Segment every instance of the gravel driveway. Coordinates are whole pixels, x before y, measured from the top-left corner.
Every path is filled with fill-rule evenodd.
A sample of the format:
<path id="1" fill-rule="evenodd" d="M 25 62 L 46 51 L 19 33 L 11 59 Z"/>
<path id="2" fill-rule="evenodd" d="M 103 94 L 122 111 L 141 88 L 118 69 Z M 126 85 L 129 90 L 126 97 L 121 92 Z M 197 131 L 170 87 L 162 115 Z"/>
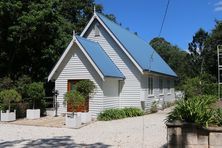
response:
<path id="1" fill-rule="evenodd" d="M 8 124 L 4 124 L 0 123 L 0 148 L 5 147 L 32 147 L 36 148 L 43 147 L 90 147 L 98 148 L 105 147 L 136 148 L 141 148 L 139 147 L 148 148 L 156 148 L 163 147 L 166 143 L 166 128 L 164 122 L 165 117 L 170 110 L 171 109 L 167 109 L 154 114 L 146 115 L 143 117 L 128 118 L 126 119 L 111 121 L 103 122 L 105 121 L 99 121 L 86 126 L 79 129 L 55 128 L 46 127 L 28 126 Z M 144 136 L 142 135 L 144 130 Z M 143 124 L 143 119 L 144 121 L 144 127 Z"/>

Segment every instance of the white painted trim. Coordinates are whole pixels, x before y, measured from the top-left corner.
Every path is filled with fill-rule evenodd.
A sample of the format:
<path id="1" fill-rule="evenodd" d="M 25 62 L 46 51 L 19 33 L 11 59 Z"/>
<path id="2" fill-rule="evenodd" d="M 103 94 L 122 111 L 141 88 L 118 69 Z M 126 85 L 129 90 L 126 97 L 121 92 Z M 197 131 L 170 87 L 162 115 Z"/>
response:
<path id="1" fill-rule="evenodd" d="M 124 80 L 124 78 L 112 77 L 104 77 L 105 80 L 112 79 L 120 80 Z"/>
<path id="2" fill-rule="evenodd" d="M 50 73 L 48 77 L 48 81 L 50 81 L 58 68 L 61 63 L 70 49 L 72 47 L 74 40 L 75 39 L 72 39 L 68 46 L 63 53 L 59 60 L 56 64 L 53 69 Z"/>
<path id="3" fill-rule="evenodd" d="M 154 94 L 150 94 L 149 96 L 148 94 L 148 98 L 152 98 L 156 96 Z"/>
<path id="4" fill-rule="evenodd" d="M 114 35 L 110 30 L 103 22 L 99 17 L 100 16 L 95 15 L 97 14 L 95 12 L 94 14 L 90 21 L 85 28 L 81 34 L 82 38 L 83 36 L 89 28 L 93 21 L 94 21 L 95 17 L 105 29 L 114 40 L 118 45 L 130 59 L 139 70 L 143 75 L 143 70 L 139 65 L 132 57 L 125 48 Z"/>
<path id="5" fill-rule="evenodd" d="M 82 32 L 80 36 L 83 37 L 83 36 L 86 32 L 96 17 L 96 13 L 94 13 L 94 14 L 87 25 Z"/>
<path id="6" fill-rule="evenodd" d="M 81 50 L 90 62 L 93 66 L 104 82 L 104 77 L 102 73 L 98 68 L 91 58 L 82 46 L 76 38 L 75 40 L 76 44 L 80 47 Z"/>
<path id="7" fill-rule="evenodd" d="M 56 64 L 55 66 L 48 77 L 48 81 L 50 81 L 55 73 L 59 66 L 62 62 L 70 49 L 72 46 L 74 42 L 78 45 L 81 50 L 90 62 L 98 73 L 102 79 L 103 81 L 104 79 L 104 77 L 102 73 L 98 68 L 96 65 L 89 56 L 85 50 L 76 38 L 75 35 L 72 40 L 69 44 L 68 46 L 62 55 L 59 60 Z"/>

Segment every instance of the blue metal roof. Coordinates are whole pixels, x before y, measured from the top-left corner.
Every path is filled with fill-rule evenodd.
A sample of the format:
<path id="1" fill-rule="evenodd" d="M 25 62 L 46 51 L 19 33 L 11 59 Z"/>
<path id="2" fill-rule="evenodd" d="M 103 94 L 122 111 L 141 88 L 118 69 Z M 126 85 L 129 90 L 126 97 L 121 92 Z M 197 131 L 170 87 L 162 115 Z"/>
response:
<path id="1" fill-rule="evenodd" d="M 158 73 L 172 76 L 177 77 L 176 73 L 172 70 L 169 66 L 160 56 L 148 43 L 143 40 L 133 33 L 123 28 L 119 25 L 110 20 L 103 15 L 99 13 L 96 13 L 103 22 L 109 29 L 119 41 L 125 48 L 128 52 L 141 68 L 145 71 L 149 71 Z"/>
<path id="2" fill-rule="evenodd" d="M 84 38 L 77 36 L 76 37 L 79 42 L 83 47 L 87 53 L 99 69 L 102 73 L 104 77 L 112 77 L 121 78 L 125 78 L 124 76 L 114 63 L 112 61 L 109 57 L 105 52 L 103 48 L 96 42 L 91 41 L 85 38 Z"/>

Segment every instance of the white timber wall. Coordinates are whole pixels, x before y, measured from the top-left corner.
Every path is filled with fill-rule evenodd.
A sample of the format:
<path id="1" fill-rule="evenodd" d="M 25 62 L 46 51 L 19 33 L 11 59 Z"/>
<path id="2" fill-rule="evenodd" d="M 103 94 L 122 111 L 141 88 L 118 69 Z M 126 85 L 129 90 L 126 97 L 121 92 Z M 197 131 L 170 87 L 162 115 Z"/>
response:
<path id="1" fill-rule="evenodd" d="M 91 64 L 86 58 L 80 49 L 76 46 L 70 50 L 62 64 L 60 66 L 58 71 L 60 72 L 55 82 L 55 89 L 59 91 L 58 100 L 59 105 L 58 112 L 59 114 L 63 113 L 67 111 L 67 108 L 65 104 L 64 106 L 64 95 L 67 91 L 67 86 L 68 80 L 83 79 L 88 79 L 94 82 L 96 86 L 96 89 L 94 94 L 90 96 L 89 103 L 89 111 L 93 114 L 91 115 L 96 116 L 103 108 L 103 92 L 101 88 L 102 88 L 102 80 Z"/>
<path id="2" fill-rule="evenodd" d="M 117 108 L 119 107 L 119 103 L 120 103 L 118 90 L 119 81 L 115 79 L 110 78 L 106 78 L 103 84 L 103 88 L 104 100 L 103 105 L 104 103 L 104 109 L 113 108 Z"/>
<path id="3" fill-rule="evenodd" d="M 168 78 L 155 75 L 156 76 L 152 75 L 150 76 L 148 75 L 144 75 L 146 76 L 142 76 L 141 81 L 141 98 L 144 98 L 145 104 L 145 110 L 147 110 L 149 111 L 151 107 L 153 102 L 156 101 L 157 101 L 159 105 L 163 105 L 164 102 L 170 102 L 175 101 L 174 84 L 174 80 Z M 148 94 L 148 77 L 152 77 L 153 79 L 153 94 L 151 95 Z M 163 81 L 163 93 L 160 93 L 159 82 L 160 77 Z M 167 86 L 167 80 L 170 80 L 171 88 L 170 86 L 170 91 L 168 91 Z"/>
<path id="4" fill-rule="evenodd" d="M 117 66 L 124 75 L 126 78 L 124 81 L 119 97 L 119 108 L 132 106 L 137 107 L 141 107 L 140 98 L 140 78 L 141 78 L 140 74 L 138 70 L 135 66 L 129 59 L 122 50 L 101 25 L 97 22 L 94 22 L 84 36 L 85 37 L 96 42 L 98 42 L 108 55 L 111 59 Z M 99 36 L 95 36 L 94 26 L 97 23 L 100 34 Z M 118 86 L 119 85 L 115 86 L 118 87 Z M 106 106 L 107 107 L 110 105 Z"/>

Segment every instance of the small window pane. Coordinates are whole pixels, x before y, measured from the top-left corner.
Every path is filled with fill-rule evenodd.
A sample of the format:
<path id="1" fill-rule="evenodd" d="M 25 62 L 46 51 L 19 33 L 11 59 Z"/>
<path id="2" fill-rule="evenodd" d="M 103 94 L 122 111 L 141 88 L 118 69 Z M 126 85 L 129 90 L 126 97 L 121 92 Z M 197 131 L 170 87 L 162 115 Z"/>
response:
<path id="1" fill-rule="evenodd" d="M 158 93 L 163 94 L 163 81 L 160 77 L 159 82 L 159 88 L 160 92 Z"/>
<path id="2" fill-rule="evenodd" d="M 95 25 L 95 36 L 100 36 L 100 34 L 99 29 L 97 25 Z"/>
<path id="3" fill-rule="evenodd" d="M 167 92 L 170 93 L 170 80 L 167 80 Z"/>
<path id="4" fill-rule="evenodd" d="M 153 78 L 152 77 L 148 77 L 148 93 L 149 95 L 153 94 Z"/>

